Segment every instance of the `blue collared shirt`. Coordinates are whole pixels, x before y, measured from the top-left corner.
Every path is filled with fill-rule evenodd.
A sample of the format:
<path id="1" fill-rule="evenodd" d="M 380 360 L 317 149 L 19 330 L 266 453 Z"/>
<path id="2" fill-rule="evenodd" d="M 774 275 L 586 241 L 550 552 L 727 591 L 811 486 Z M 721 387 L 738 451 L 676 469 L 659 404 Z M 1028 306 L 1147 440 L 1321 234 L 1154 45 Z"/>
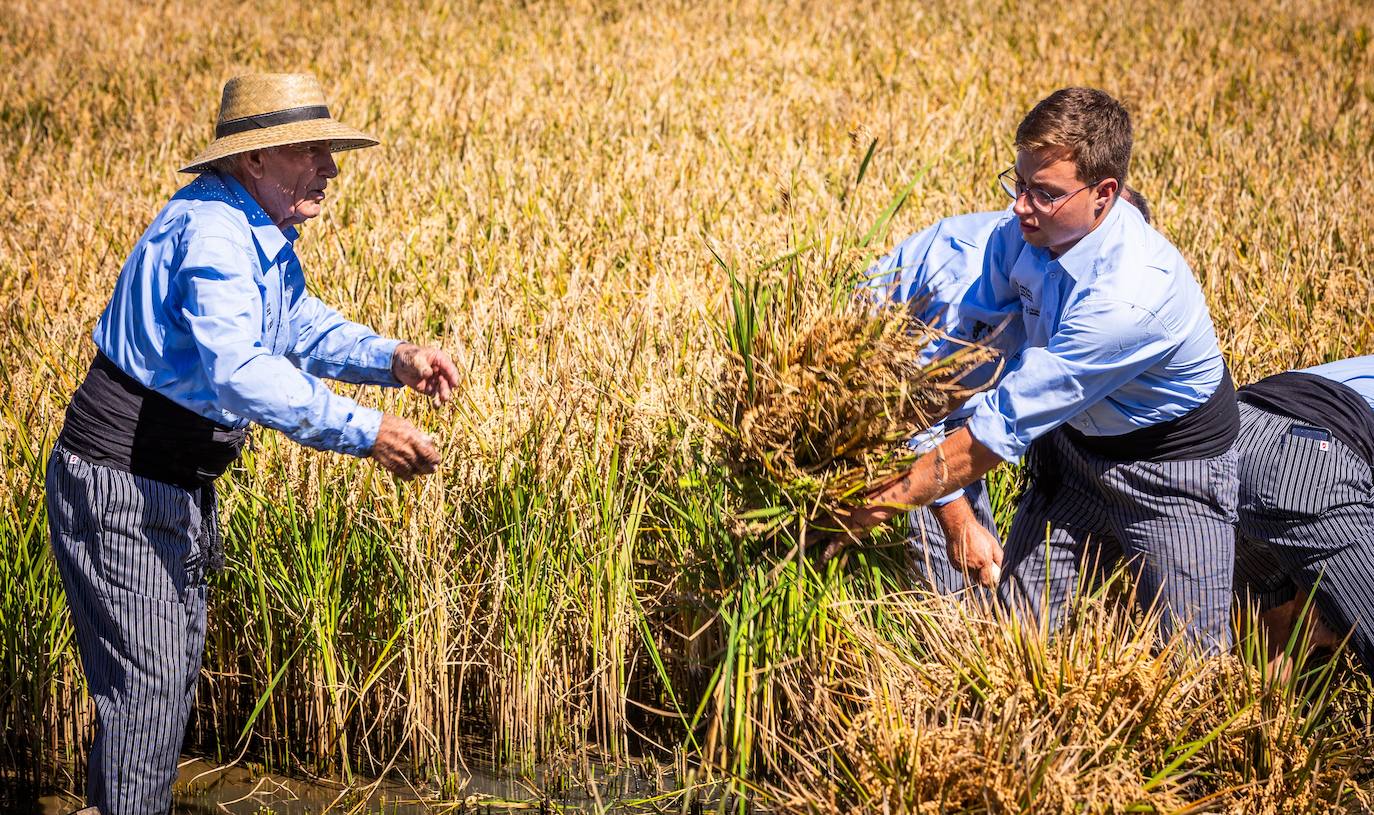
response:
<path id="1" fill-rule="evenodd" d="M 360 456 L 368 455 L 375 441 L 383 414 L 329 390 L 320 377 L 358 383 L 398 386 L 389 367 L 399 340 L 384 339 L 369 328 L 347 320 L 306 291 L 305 279 L 293 245 L 297 231 L 278 228 L 245 189 L 231 177 L 206 172 L 176 193 L 137 242 L 124 265 L 109 302 L 92 333 L 95 344 L 117 366 L 144 385 L 204 417 L 237 429 L 253 422 L 276 429 L 302 445 Z"/>
<path id="2" fill-rule="evenodd" d="M 866 275 L 866 287 L 881 293 L 892 301 L 910 304 L 912 316 L 928 325 L 943 328 L 959 325 L 960 303 L 981 272 L 986 247 L 997 227 L 1013 216 L 1009 210 L 968 214 L 946 218 L 902 241 L 888 254 L 874 264 Z"/>
<path id="3" fill-rule="evenodd" d="M 1358 393 L 1374 410 L 1374 354 L 1340 360 L 1322 365 L 1304 369 L 1300 372 L 1317 375 L 1345 385 Z"/>
<path id="4" fill-rule="evenodd" d="M 1128 203 L 1119 200 L 1099 226 L 1059 258 L 1026 243 L 1014 218 L 1002 224 L 990 239 L 981 276 L 960 307 L 960 324 L 954 335 L 972 339 L 980 329 L 1012 318 L 998 343 L 1011 352 L 998 386 L 972 397 L 965 406 L 972 435 L 1006 461 L 1018 461 L 1033 440 L 1066 423 L 1087 435 L 1113 436 L 1177 418 L 1206 402 L 1223 379 L 1224 363 L 1202 290 L 1179 252 Z"/>

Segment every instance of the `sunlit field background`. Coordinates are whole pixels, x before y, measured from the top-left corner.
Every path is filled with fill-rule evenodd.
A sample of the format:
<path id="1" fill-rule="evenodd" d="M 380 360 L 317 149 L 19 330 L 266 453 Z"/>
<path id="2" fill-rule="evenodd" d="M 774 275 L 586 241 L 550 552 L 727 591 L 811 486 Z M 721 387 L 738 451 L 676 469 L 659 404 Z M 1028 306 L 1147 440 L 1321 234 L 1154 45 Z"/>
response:
<path id="1" fill-rule="evenodd" d="M 825 562 L 784 542 L 735 535 L 737 502 L 707 414 L 728 346 L 730 274 L 768 286 L 831 287 L 858 273 L 864 256 L 945 215 L 1006 206 L 994 176 L 1011 163 L 1014 126 L 1035 101 L 1064 84 L 1098 85 L 1125 101 L 1137 126 L 1131 178 L 1201 281 L 1236 381 L 1374 350 L 1370 271 L 1374 248 L 1374 6 L 1361 2 L 1187 2 L 459 4 L 0 1 L 0 764 L 7 783 L 77 790 L 91 715 L 45 527 L 41 475 L 65 406 L 93 354 L 89 335 L 127 253 L 154 214 L 187 178 L 174 171 L 210 139 L 222 82 L 241 71 L 311 71 L 322 80 L 337 118 L 381 137 L 382 147 L 343 154 L 324 212 L 296 244 L 315 293 L 383 333 L 448 347 L 466 377 L 457 406 L 438 411 L 413 394 L 340 386 L 363 402 L 410 417 L 443 441 L 441 473 L 402 485 L 368 462 L 305 450 L 264 429 L 220 486 L 230 565 L 213 583 L 210 634 L 188 753 L 352 779 L 397 775 L 460 799 L 470 766 L 563 767 L 563 777 L 645 756 L 678 768 L 677 784 L 727 783 L 742 801 L 807 812 L 1234 810 L 1364 811 L 1374 782 L 1374 700 L 1344 659 L 1306 663 L 1290 682 L 1264 676 L 1251 639 L 1234 656 L 1202 663 L 1152 651 L 1139 623 L 1111 597 L 1084 602 L 1065 635 L 1046 644 L 1013 623 L 914 593 L 897 533 Z M 1014 471 L 994 478 L 1002 521 L 1015 494 Z M 903 204 L 865 247 L 862 240 L 908 186 Z"/>

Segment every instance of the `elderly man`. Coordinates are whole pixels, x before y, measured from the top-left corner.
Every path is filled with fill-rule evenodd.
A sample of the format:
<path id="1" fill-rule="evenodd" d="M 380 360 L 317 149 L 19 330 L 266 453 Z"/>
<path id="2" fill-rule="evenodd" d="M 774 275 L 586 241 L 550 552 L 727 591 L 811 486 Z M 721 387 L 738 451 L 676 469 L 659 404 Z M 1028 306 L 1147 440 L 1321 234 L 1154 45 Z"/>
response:
<path id="1" fill-rule="evenodd" d="M 332 152 L 375 145 L 377 141 L 330 118 L 319 83 L 305 75 L 253 75 L 231 79 L 224 88 L 214 142 L 182 171 L 200 174 L 164 207 L 131 251 L 93 335 L 96 359 L 73 397 L 48 467 L 46 484 L 52 545 L 71 610 L 88 687 L 96 703 L 97 731 L 88 762 L 88 807 L 110 815 L 167 812 L 205 640 L 207 575 L 223 564 L 213 482 L 238 457 L 252 421 L 276 430 L 302 445 L 372 458 L 402 479 L 434 471 L 440 457 L 429 437 L 401 418 L 381 413 L 330 391 L 320 378 L 410 388 L 444 403 L 457 385 L 457 371 L 445 352 L 381 337 L 310 296 L 293 245 L 298 225 L 320 213 L 329 180 L 338 174 Z"/>

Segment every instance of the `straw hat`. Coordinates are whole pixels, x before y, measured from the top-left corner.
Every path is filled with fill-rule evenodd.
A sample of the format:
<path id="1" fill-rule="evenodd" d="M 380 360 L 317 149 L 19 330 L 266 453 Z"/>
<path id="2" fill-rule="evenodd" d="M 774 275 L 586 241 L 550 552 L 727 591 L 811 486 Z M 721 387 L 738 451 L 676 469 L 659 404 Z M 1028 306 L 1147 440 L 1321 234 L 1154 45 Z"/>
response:
<path id="1" fill-rule="evenodd" d="M 314 77 L 306 74 L 254 74 L 231 78 L 224 86 L 214 140 L 189 164 L 178 171 L 185 173 L 207 172 L 209 163 L 220 158 L 256 149 L 317 140 L 329 140 L 332 152 L 378 145 L 378 140 L 336 121 L 330 115 L 321 86 Z"/>

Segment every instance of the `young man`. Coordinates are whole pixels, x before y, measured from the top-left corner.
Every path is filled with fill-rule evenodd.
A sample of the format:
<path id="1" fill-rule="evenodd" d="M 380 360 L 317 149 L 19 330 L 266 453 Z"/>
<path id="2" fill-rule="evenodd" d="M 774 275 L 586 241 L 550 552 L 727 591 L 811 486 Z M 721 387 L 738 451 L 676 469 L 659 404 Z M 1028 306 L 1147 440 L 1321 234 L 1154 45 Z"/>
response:
<path id="1" fill-rule="evenodd" d="M 215 141 L 183 171 L 200 174 L 171 199 L 132 249 L 94 333 L 95 360 L 72 400 L 45 475 L 52 546 L 71 611 L 85 678 L 95 703 L 97 728 L 89 759 L 86 801 L 104 815 L 166 814 L 199 672 L 206 631 L 207 577 L 222 561 L 214 482 L 238 456 L 251 423 L 265 425 L 308 447 L 370 457 L 402 479 L 434 472 L 440 456 L 429 437 L 410 423 L 334 393 L 320 379 L 411 388 L 443 403 L 457 385 L 457 371 L 446 352 L 381 337 L 309 295 L 294 245 L 297 225 L 320 214 L 328 183 L 338 172 L 332 152 L 375 145 L 377 141 L 330 118 L 319 83 L 307 75 L 265 74 L 234 78 L 224 86 Z"/>
<path id="2" fill-rule="evenodd" d="M 997 228 L 1016 215 L 1009 209 L 948 217 L 902 241 L 867 272 L 867 286 L 889 300 L 908 304 L 914 317 L 923 323 L 943 329 L 956 328 L 960 321 L 960 306 L 981 273 L 986 248 Z M 962 490 L 957 490 L 909 513 L 909 524 L 913 534 L 909 542 L 918 574 L 938 593 L 948 594 L 976 585 L 997 586 L 1003 553 L 985 481 L 981 477 Z M 942 424 L 916 437 L 915 446 L 923 452 L 928 451 L 954 427 Z M 1125 186 L 1121 197 L 1139 211 L 1148 224 L 1151 219 L 1147 198 L 1134 189 Z M 932 343 L 932 355 L 940 343 Z"/>
<path id="3" fill-rule="evenodd" d="M 1085 567 L 1126 557 L 1143 605 L 1161 604 L 1161 637 L 1183 630 L 1194 644 L 1209 649 L 1229 648 L 1236 485 L 1234 442 L 1239 426 L 1235 395 L 1200 288 L 1181 255 L 1132 208 L 1116 202 L 1127 177 L 1131 148 L 1130 116 L 1118 102 L 1100 90 L 1068 87 L 1039 102 L 1018 126 L 1016 165 L 1001 175 L 1017 216 L 997 229 L 989 242 L 981 277 L 962 305 L 957 336 L 976 340 L 979 326 L 996 326 L 1009 318 L 1016 331 L 1002 332 L 1012 354 L 997 387 L 971 398 L 966 406 L 968 422 L 845 523 L 853 531 L 866 529 L 911 506 L 921 506 L 982 476 L 1000 461 L 1015 461 L 1028 453 L 1029 482 L 1007 543 L 1000 594 L 1007 603 L 1055 626 Z"/>
<path id="4" fill-rule="evenodd" d="M 1279 661 L 1295 617 L 1310 594 L 1321 621 L 1310 634 L 1312 645 L 1328 645 L 1349 634 L 1351 648 L 1367 672 L 1374 674 L 1374 457 L 1374 356 L 1364 356 L 1268 377 L 1240 390 L 1239 493 L 1235 576 L 1237 593 L 1245 605 L 1255 604 L 1270 626 L 1270 662 Z"/>

